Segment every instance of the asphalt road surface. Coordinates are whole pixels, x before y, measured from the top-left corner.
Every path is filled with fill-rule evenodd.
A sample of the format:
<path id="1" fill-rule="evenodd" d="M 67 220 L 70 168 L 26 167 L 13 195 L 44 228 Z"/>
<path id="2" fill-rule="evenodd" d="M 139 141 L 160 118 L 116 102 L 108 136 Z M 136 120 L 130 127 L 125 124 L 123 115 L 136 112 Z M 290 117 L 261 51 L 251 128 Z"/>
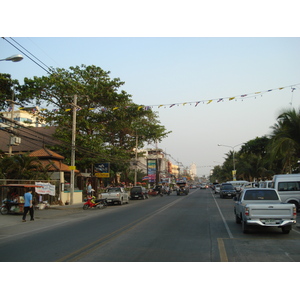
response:
<path id="1" fill-rule="evenodd" d="M 191 189 L 188 196 L 178 196 L 174 193 L 169 196 L 155 197 L 145 200 L 131 200 L 129 204 L 110 206 L 103 210 L 90 210 L 84 211 L 80 208 L 68 210 L 60 215 L 51 212 L 39 215 L 34 222 L 21 223 L 16 226 L 8 226 L 0 228 L 0 261 L 5 262 L 174 262 L 300 262 L 300 229 L 295 225 L 289 235 L 283 234 L 279 228 L 261 228 L 253 230 L 248 234 L 242 234 L 241 225 L 235 223 L 233 208 L 234 203 L 232 199 L 222 199 L 210 190 Z M 12 215 L 5 218 L 17 218 Z"/>

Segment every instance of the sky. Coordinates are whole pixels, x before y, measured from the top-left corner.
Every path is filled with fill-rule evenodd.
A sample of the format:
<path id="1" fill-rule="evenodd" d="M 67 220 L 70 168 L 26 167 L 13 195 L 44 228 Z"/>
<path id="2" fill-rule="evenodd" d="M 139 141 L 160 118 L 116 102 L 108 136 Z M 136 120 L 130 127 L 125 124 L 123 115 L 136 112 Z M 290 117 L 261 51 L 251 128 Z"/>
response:
<path id="1" fill-rule="evenodd" d="M 173 131 L 158 146 L 163 149 L 174 164 L 180 163 L 187 168 L 195 162 L 198 176 L 208 176 L 212 168 L 223 163 L 227 153 L 233 149 L 238 151 L 243 143 L 255 138 L 270 134 L 271 129 L 281 111 L 285 109 L 300 109 L 300 38 L 292 35 L 277 37 L 276 34 L 283 33 L 281 26 L 272 31 L 265 31 L 263 27 L 258 27 L 251 35 L 252 24 L 249 31 L 238 32 L 240 17 L 236 13 L 234 22 L 230 22 L 218 23 L 210 21 L 212 31 L 198 31 L 199 35 L 195 34 L 194 27 L 181 25 L 186 21 L 189 25 L 195 24 L 185 16 L 182 22 L 177 22 L 176 30 L 166 30 L 166 26 L 143 26 L 141 15 L 135 28 L 142 28 L 147 30 L 133 31 L 133 22 L 124 27 L 122 22 L 117 25 L 108 24 L 110 28 L 103 33 L 99 22 L 98 30 L 89 26 L 92 21 L 87 17 L 82 27 L 77 31 L 78 26 L 69 31 L 60 27 L 47 27 L 46 31 L 15 29 L 8 31 L 6 40 L 0 38 L 0 59 L 20 52 L 11 43 L 24 52 L 24 48 L 40 60 L 42 66 L 67 69 L 71 66 L 84 65 L 95 65 L 110 73 L 110 78 L 119 78 L 126 83 L 121 88 L 131 95 L 134 103 L 152 107 L 158 114 L 158 118 L 168 131 Z M 9 74 L 22 83 L 24 77 L 47 76 L 46 71 L 25 56 L 21 63 L 0 62 L 0 72 Z M 170 24 L 174 23 L 174 15 L 179 14 L 180 6 L 176 6 L 175 14 L 170 17 Z M 80 35 L 82 28 L 89 28 L 85 35 Z M 273 12 L 279 13 L 280 7 L 273 6 Z M 242 24 L 252 19 L 245 15 Z M 161 14 L 157 24 L 162 24 L 163 17 Z M 101 15 L 102 24 L 107 20 L 105 16 Z M 230 35 L 226 29 L 235 28 Z M 30 27 L 31 18 L 24 26 Z M 65 22 L 73 21 L 69 15 Z M 157 145 L 145 145 L 146 149 Z M 147 13 L 145 23 L 150 19 Z M 256 11 L 256 17 L 262 13 Z M 202 11 L 201 18 L 205 18 Z"/>

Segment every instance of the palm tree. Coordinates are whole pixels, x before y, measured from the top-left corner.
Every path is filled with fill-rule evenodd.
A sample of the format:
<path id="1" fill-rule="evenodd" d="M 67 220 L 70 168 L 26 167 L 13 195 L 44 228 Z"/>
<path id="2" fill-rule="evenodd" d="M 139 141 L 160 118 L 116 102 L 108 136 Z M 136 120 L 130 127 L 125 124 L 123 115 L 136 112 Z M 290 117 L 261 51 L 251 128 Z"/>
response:
<path id="1" fill-rule="evenodd" d="M 300 111 L 296 112 L 294 108 L 283 112 L 278 116 L 277 121 L 275 125 L 271 127 L 273 130 L 270 143 L 268 147 L 268 151 L 270 154 L 271 161 L 276 161 L 280 158 L 282 167 L 281 172 L 286 173 L 292 173 L 293 169 L 297 169 L 297 162 L 300 157 Z"/>
<path id="2" fill-rule="evenodd" d="M 0 172 L 5 178 L 14 179 L 26 179 L 30 180 L 43 179 L 49 179 L 47 171 L 41 164 L 37 157 L 31 157 L 27 154 L 25 155 L 16 155 L 9 157 L 5 157 L 0 160 Z"/>

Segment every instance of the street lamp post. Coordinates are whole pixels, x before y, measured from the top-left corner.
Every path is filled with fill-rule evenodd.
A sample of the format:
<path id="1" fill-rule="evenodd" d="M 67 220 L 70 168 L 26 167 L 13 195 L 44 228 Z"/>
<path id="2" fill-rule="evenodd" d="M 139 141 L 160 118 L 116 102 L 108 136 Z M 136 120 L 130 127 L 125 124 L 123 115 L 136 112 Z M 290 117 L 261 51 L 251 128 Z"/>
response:
<path id="1" fill-rule="evenodd" d="M 239 144 L 234 146 L 230 146 L 226 145 L 218 144 L 218 146 L 228 147 L 232 149 L 233 153 L 233 172 L 232 170 L 233 181 L 236 181 L 236 177 L 235 162 L 235 153 L 234 148 L 243 144 L 245 143 L 241 143 Z"/>
<path id="2" fill-rule="evenodd" d="M 7 61 L 18 62 L 22 60 L 23 58 L 23 56 L 19 54 L 15 55 L 8 57 L 4 59 L 0 59 L 0 61 Z"/>
<path id="3" fill-rule="evenodd" d="M 7 61 L 18 62 L 22 60 L 23 58 L 23 56 L 19 54 L 15 55 L 8 57 L 4 59 L 0 59 L 0 61 Z M 7 100 L 10 101 L 11 101 L 11 119 L 13 122 L 14 110 L 14 106 L 15 102 L 14 101 L 14 89 L 12 92 L 12 100 Z M 11 137 L 13 136 L 11 133 L 9 143 L 9 156 L 13 155 L 12 154 L 12 146 Z M 10 128 L 12 131 L 12 121 L 11 124 Z"/>

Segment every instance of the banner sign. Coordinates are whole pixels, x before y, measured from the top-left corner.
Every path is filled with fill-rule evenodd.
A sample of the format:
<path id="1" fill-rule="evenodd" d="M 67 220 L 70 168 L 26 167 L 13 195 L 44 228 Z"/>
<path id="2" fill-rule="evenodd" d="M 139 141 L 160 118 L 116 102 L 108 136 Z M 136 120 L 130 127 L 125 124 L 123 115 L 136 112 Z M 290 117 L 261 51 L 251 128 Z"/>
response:
<path id="1" fill-rule="evenodd" d="M 39 194 L 48 194 L 52 196 L 55 196 L 55 185 L 49 184 L 51 183 L 39 182 L 35 182 L 35 185 L 42 186 L 38 188 L 38 187 L 35 188 L 35 192 Z"/>
<path id="2" fill-rule="evenodd" d="M 109 178 L 110 176 L 110 163 L 101 163 L 97 164 L 94 164 L 94 172 L 96 177 L 103 178 Z"/>
<path id="3" fill-rule="evenodd" d="M 149 183 L 153 183 L 156 182 L 157 165 L 157 161 L 154 159 L 148 159 L 147 162 L 147 167 L 148 173 Z"/>

